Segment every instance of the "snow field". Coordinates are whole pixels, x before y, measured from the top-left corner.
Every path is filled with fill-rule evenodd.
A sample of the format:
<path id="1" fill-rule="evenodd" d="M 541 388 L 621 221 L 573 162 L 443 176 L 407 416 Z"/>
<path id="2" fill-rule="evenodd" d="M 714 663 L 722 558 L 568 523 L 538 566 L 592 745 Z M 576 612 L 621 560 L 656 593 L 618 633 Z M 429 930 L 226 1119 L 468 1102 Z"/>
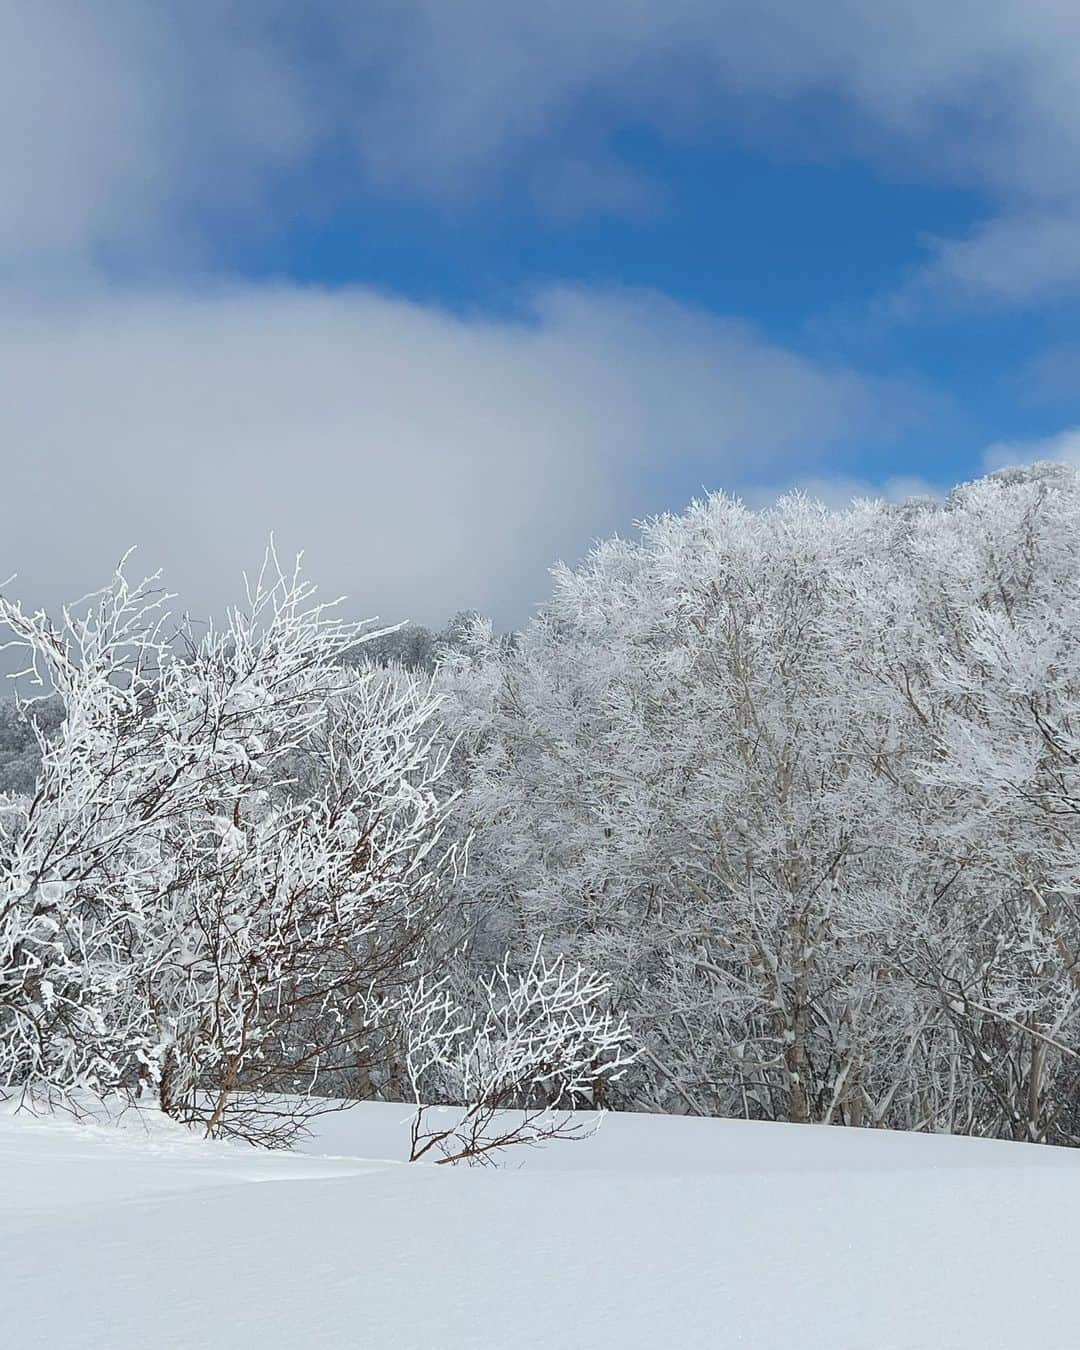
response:
<path id="1" fill-rule="evenodd" d="M 7 1115 L 0 1117 L 0 1307 L 11 1346 L 124 1350 L 150 1342 L 182 1350 L 359 1346 L 403 1350 L 749 1346 L 759 1350 L 978 1350 L 1023 1345 L 1068 1350 L 1080 1343 L 1073 1292 L 1080 1225 L 1080 1154 L 1051 1148 L 882 1132 L 636 1116 L 609 1117 L 593 1140 L 509 1154 L 499 1170 L 402 1164 L 407 1108 L 367 1104 L 324 1119 L 302 1154 L 264 1154 L 235 1145 L 207 1144 L 157 1122 L 93 1126 Z"/>

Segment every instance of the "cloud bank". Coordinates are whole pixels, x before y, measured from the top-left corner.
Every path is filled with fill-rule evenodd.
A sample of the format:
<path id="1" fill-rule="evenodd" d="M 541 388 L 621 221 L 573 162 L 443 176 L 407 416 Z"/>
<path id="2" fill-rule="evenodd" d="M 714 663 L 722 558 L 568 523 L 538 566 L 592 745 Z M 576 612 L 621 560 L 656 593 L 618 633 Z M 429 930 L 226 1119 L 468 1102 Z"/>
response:
<path id="1" fill-rule="evenodd" d="M 512 624 L 547 593 L 546 567 L 658 505 L 656 480 L 682 468 L 694 482 L 723 487 L 813 462 L 816 453 L 910 414 L 913 390 L 814 363 L 770 344 L 745 325 L 713 319 L 651 294 L 550 289 L 514 319 L 463 318 L 362 290 L 331 293 L 290 287 L 232 286 L 192 294 L 103 291 L 60 303 L 9 308 L 0 323 L 0 422 L 8 507 L 0 542 L 0 576 L 19 569 L 18 593 L 51 605 L 105 577 L 122 551 L 136 543 L 143 567 L 164 566 L 169 581 L 200 614 L 216 608 L 274 531 L 283 550 L 306 548 L 319 581 L 388 619 L 440 619 L 460 607 L 479 607 Z"/>

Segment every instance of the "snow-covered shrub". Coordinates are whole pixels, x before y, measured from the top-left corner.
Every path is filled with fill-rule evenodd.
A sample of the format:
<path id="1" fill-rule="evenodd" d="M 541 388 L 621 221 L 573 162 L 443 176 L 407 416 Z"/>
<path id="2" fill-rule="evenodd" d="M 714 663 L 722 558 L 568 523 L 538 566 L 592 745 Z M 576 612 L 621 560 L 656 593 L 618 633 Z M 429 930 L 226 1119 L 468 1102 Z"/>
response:
<path id="1" fill-rule="evenodd" d="M 454 996 L 450 979 L 417 982 L 406 990 L 398 1012 L 404 1035 L 408 1080 L 417 1109 L 412 1128 L 412 1159 L 421 1159 L 433 1151 L 442 1155 L 439 1161 L 480 1160 L 512 1144 L 584 1137 L 595 1128 L 572 1113 L 576 1108 L 597 1106 L 605 1085 L 616 1082 L 630 1062 L 630 1040 L 624 1019 L 610 1011 L 610 981 L 558 957 L 548 961 L 540 945 L 525 970 L 513 971 L 507 957 L 477 988 L 465 1009 Z M 464 1109 L 431 1117 L 430 1105 L 441 1100 L 460 1105 Z"/>

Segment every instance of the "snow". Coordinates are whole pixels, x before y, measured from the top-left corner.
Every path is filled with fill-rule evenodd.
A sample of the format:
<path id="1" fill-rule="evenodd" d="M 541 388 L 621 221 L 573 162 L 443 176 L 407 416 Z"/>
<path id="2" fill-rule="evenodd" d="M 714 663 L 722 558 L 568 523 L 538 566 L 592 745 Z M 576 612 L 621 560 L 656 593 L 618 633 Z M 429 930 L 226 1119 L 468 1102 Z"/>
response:
<path id="1" fill-rule="evenodd" d="M 7 1345 L 121 1350 L 150 1342 L 171 1347 L 375 1347 L 390 1350 L 529 1350 L 533 1347 L 753 1347 L 757 1350 L 983 1350 L 1020 1344 L 1065 1350 L 1078 1344 L 1073 1290 L 1080 1225 L 1080 1153 L 1036 1146 L 883 1132 L 625 1115 L 609 1117 L 593 1139 L 510 1154 L 500 1170 L 403 1164 L 407 1110 L 394 1105 L 366 1104 L 322 1119 L 302 1154 L 266 1154 L 235 1145 L 205 1143 L 167 1124 L 128 1114 L 118 1123 L 85 1124 L 0 1113 L 0 1321 Z"/>

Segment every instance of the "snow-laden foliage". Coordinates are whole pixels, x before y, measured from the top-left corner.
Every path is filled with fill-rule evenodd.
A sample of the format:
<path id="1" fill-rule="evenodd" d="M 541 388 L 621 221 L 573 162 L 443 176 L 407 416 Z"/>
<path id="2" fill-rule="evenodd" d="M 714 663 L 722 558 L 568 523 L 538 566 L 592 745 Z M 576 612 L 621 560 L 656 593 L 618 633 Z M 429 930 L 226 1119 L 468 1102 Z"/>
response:
<path id="1" fill-rule="evenodd" d="M 1042 466 L 995 476 L 956 490 L 943 505 L 862 503 L 838 513 L 797 496 L 761 513 L 719 495 L 644 524 L 640 540 L 602 543 L 578 570 L 556 569 L 553 600 L 510 645 L 475 624 L 469 649 L 448 656 L 439 675 L 453 732 L 472 864 L 460 887 L 477 929 L 476 950 L 508 948 L 524 970 L 540 936 L 568 959 L 612 972 L 614 1004 L 627 1014 L 644 1052 L 612 1090 L 621 1104 L 655 1109 L 964 1131 L 1073 1142 L 1080 1138 L 1080 911 L 1080 481 L 1072 469 Z"/>
<path id="2" fill-rule="evenodd" d="M 28 675 L 63 706 L 63 721 L 50 736 L 39 730 L 40 771 L 32 794 L 0 802 L 0 1085 L 32 1092 L 154 1094 L 169 1115 L 269 1142 L 286 1142 L 309 1104 L 279 1109 L 283 1094 L 336 1090 L 404 1095 L 406 1062 L 423 1055 L 417 1028 L 371 1010 L 398 1006 L 451 950 L 444 889 L 459 860 L 446 838 L 445 753 L 435 748 L 435 703 L 428 682 L 346 659 L 369 634 L 319 602 L 298 570 L 283 573 L 271 552 L 240 607 L 205 632 L 172 622 L 154 580 L 133 586 L 121 568 L 109 587 L 54 622 L 0 598 L 0 624 L 28 658 Z M 575 1083 L 581 1051 L 577 1039 L 552 1032 L 551 1071 Z M 593 1026 L 601 1059 L 623 1039 L 614 1021 L 605 1013 Z M 604 993 L 600 981 L 577 990 L 582 1004 Z M 477 1051 L 463 1034 L 455 1047 L 465 1063 Z M 540 991 L 534 991 L 534 1019 L 546 1025 Z"/>

